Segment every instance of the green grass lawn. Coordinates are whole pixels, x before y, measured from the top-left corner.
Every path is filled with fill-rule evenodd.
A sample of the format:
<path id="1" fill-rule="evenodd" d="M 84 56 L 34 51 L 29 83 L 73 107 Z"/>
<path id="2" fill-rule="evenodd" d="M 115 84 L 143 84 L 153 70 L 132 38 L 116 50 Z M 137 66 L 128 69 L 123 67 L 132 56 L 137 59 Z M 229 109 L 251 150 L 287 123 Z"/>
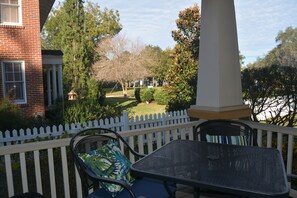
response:
<path id="1" fill-rule="evenodd" d="M 129 112 L 129 115 L 136 116 L 144 115 L 149 114 L 153 114 L 164 113 L 165 111 L 165 106 L 167 105 L 158 105 L 157 103 L 153 102 L 148 104 L 144 103 L 139 103 L 138 105 L 131 108 L 130 107 L 131 112 Z"/>
<path id="2" fill-rule="evenodd" d="M 108 97 L 105 99 L 105 103 L 108 105 L 113 106 L 117 104 L 119 105 L 125 110 L 129 113 L 129 116 L 137 116 L 144 115 L 148 114 L 161 113 L 165 112 L 165 105 L 158 105 L 157 103 L 153 102 L 148 104 L 144 103 L 138 103 L 136 99 L 133 97 L 126 98 L 116 96 L 118 97 Z"/>

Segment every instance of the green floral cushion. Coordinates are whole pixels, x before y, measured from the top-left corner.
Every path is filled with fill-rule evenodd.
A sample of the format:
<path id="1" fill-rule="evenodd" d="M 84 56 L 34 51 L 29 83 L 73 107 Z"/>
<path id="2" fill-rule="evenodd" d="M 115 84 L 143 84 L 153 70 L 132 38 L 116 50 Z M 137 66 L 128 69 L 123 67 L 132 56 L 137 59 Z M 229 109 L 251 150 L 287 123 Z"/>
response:
<path id="1" fill-rule="evenodd" d="M 110 140 L 105 145 L 96 150 L 89 151 L 88 153 L 80 154 L 78 155 L 90 169 L 98 176 L 119 180 L 122 180 L 126 182 L 131 185 L 134 180 L 130 174 L 130 169 L 131 163 L 121 151 L 118 146 L 116 141 Z M 102 182 L 101 186 L 113 194 L 112 195 L 114 198 L 119 192 L 123 190 L 123 187 L 115 184 L 106 183 Z"/>

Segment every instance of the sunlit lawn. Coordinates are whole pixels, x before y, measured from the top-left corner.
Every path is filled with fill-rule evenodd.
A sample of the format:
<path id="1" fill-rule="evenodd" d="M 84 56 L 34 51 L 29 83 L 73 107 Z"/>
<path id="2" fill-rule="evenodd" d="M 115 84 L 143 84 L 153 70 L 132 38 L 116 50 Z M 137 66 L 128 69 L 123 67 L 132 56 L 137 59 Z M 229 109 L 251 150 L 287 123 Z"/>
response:
<path id="1" fill-rule="evenodd" d="M 129 116 L 137 116 L 149 114 L 156 114 L 165 112 L 165 105 L 159 105 L 155 102 L 149 103 L 150 104 L 142 103 L 138 103 L 134 96 L 134 88 L 129 88 L 128 91 L 128 97 L 126 98 L 123 97 L 123 92 L 121 91 L 115 91 L 111 92 L 110 90 L 106 90 L 106 104 L 109 105 L 113 106 L 117 104 L 117 103 L 125 110 L 129 113 Z M 159 88 L 154 88 L 157 89 Z"/>
<path id="2" fill-rule="evenodd" d="M 131 115 L 136 116 L 144 115 L 149 114 L 156 114 L 165 112 L 165 105 L 158 105 L 157 103 L 153 102 L 149 104 L 144 103 L 140 103 L 136 106 L 135 106 L 130 109 L 131 111 Z"/>

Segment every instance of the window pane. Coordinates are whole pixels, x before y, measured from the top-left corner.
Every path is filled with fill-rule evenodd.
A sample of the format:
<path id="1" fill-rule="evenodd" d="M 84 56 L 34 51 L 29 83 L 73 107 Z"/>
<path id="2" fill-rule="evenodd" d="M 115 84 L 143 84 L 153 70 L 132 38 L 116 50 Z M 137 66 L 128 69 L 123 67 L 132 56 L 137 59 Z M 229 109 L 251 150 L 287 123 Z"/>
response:
<path id="1" fill-rule="evenodd" d="M 0 0 L 0 3 L 9 3 L 9 0 Z"/>
<path id="2" fill-rule="evenodd" d="M 13 4 L 18 5 L 18 0 L 10 0 L 10 3 Z"/>
<path id="3" fill-rule="evenodd" d="M 6 86 L 6 92 L 10 100 L 22 100 L 24 99 L 23 94 L 22 83 L 7 83 Z"/>
<path id="4" fill-rule="evenodd" d="M 22 81 L 22 72 L 21 63 L 14 63 L 14 81 Z"/>
<path id="5" fill-rule="evenodd" d="M 15 23 L 19 22 L 18 17 L 19 19 L 18 12 L 18 7 L 11 7 L 11 22 L 17 22 Z"/>
<path id="6" fill-rule="evenodd" d="M 5 76 L 5 80 L 8 82 L 13 82 L 14 81 L 13 77 L 13 73 L 6 73 Z"/>
<path id="7" fill-rule="evenodd" d="M 14 63 L 14 71 L 17 72 L 22 72 L 21 67 L 21 63 Z"/>
<path id="8" fill-rule="evenodd" d="M 7 97 L 8 95 L 9 99 L 14 100 L 14 94 L 15 96 L 14 92 L 15 92 L 14 88 L 14 84 L 12 83 L 7 83 L 5 87 L 7 89 L 5 90 Z"/>
<path id="9" fill-rule="evenodd" d="M 18 12 L 18 6 L 11 6 L 5 5 L 1 5 L 1 22 L 15 22 L 15 23 L 19 22 L 18 17 L 19 19 Z"/>
<path id="10" fill-rule="evenodd" d="M 4 63 L 5 68 L 5 72 L 12 72 L 13 70 L 13 64 L 11 63 Z"/>
<path id="11" fill-rule="evenodd" d="M 23 93 L 22 89 L 23 91 L 22 87 L 22 83 L 15 83 L 14 88 L 15 86 L 15 95 L 14 96 L 16 100 L 24 99 L 23 97 Z"/>
<path id="12" fill-rule="evenodd" d="M 22 73 L 18 72 L 15 72 L 14 77 L 14 81 L 22 81 Z"/>

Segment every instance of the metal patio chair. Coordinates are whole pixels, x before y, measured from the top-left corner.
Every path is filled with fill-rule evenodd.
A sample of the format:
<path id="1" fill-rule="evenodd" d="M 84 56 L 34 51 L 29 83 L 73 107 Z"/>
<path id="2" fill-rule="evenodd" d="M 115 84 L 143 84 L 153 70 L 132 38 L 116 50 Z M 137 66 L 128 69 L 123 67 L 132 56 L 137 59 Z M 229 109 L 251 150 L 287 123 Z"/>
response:
<path id="1" fill-rule="evenodd" d="M 111 130 L 102 128 L 89 128 L 91 129 L 86 129 L 74 135 L 70 142 L 70 147 L 74 161 L 80 176 L 82 183 L 84 196 L 90 198 L 94 197 L 115 198 L 122 198 L 151 197 L 166 198 L 174 195 L 176 189 L 173 185 L 169 186 L 165 185 L 162 181 L 151 180 L 147 179 L 133 178 L 130 174 L 130 169 L 131 163 L 122 152 L 121 147 L 127 153 L 131 153 L 139 158 L 144 156 L 134 151 L 124 139 L 117 133 Z M 93 188 L 94 189 L 93 193 L 89 194 L 89 190 Z"/>
<path id="2" fill-rule="evenodd" d="M 254 135 L 254 131 L 251 127 L 246 124 L 239 121 L 229 120 L 209 120 L 207 121 L 202 123 L 195 127 L 194 132 L 194 138 L 197 140 L 211 142 L 213 143 L 230 144 L 248 146 L 257 146 L 256 136 Z"/>

